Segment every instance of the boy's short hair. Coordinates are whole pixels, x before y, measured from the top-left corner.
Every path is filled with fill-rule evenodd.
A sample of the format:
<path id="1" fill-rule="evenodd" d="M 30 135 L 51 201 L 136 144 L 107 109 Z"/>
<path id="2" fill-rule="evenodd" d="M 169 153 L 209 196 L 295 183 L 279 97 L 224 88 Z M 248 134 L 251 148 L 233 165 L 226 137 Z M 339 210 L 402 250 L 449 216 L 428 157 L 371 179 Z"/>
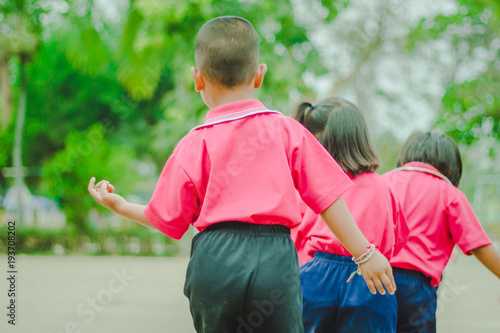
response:
<path id="1" fill-rule="evenodd" d="M 369 171 L 373 172 L 378 169 L 380 163 L 374 147 L 371 141 L 363 114 L 354 104 L 342 98 L 336 97 L 332 97 L 320 101 L 316 106 L 306 102 L 299 105 L 296 111 L 295 119 L 302 123 L 322 144 L 337 162 L 344 171 L 348 172 L 354 177 L 361 173 Z"/>
<path id="2" fill-rule="evenodd" d="M 255 74 L 258 66 L 259 56 L 259 36 L 250 22 L 243 18 L 234 16 L 223 16 L 212 19 L 203 25 L 198 33 L 196 41 L 195 61 L 197 66 L 208 81 L 213 84 L 228 88 L 232 88 L 249 82 Z"/>
<path id="3" fill-rule="evenodd" d="M 462 162 L 460 152 L 457 143 L 450 137 L 438 132 L 428 132 L 424 133 L 413 133 L 402 147 L 397 159 L 397 166 L 400 167 L 407 163 L 414 162 L 420 162 L 428 164 L 434 167 L 451 181 L 452 184 L 458 187 L 462 172 Z"/>

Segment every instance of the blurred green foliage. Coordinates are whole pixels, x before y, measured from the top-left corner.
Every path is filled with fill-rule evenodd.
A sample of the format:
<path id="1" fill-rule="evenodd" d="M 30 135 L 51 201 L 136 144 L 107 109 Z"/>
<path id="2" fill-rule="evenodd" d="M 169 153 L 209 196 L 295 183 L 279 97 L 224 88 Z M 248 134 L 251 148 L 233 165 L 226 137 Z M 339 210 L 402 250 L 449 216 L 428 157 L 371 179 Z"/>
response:
<path id="1" fill-rule="evenodd" d="M 500 132 L 500 97 L 497 92 L 500 91 L 500 70 L 493 69 L 482 75 L 476 80 L 459 84 L 449 88 L 443 99 L 443 104 L 444 108 L 440 115 L 438 123 L 445 127 L 448 133 L 458 141 L 467 144 L 469 144 L 485 135 L 493 136 L 498 139 Z M 493 158 L 495 153 L 492 148 L 489 153 Z"/>
<path id="2" fill-rule="evenodd" d="M 78 233 L 87 233 L 85 217 L 90 208 L 97 206 L 92 197 L 81 190 L 87 188 L 90 178 L 95 175 L 113 175 L 113 182 L 118 184 L 116 191 L 127 193 L 132 189 L 132 182 L 134 169 L 131 167 L 134 156 L 132 148 L 111 144 L 105 138 L 105 129 L 102 124 L 96 123 L 83 132 L 71 131 L 65 141 L 65 147 L 56 153 L 52 160 L 44 165 L 42 177 L 41 193 L 56 199 L 61 205 L 68 221 L 75 225 Z"/>
<path id="3" fill-rule="evenodd" d="M 461 82 L 452 77 L 447 88 L 437 122 L 437 125 L 458 142 L 469 145 L 485 136 L 499 137 L 500 131 L 500 100 L 498 94 L 500 87 L 500 59 L 499 55 L 500 43 L 500 2 L 496 0 L 457 0 L 459 9 L 455 15 L 449 16 L 439 15 L 430 23 L 423 18 L 418 27 L 410 32 L 407 47 L 412 49 L 416 44 L 431 40 L 437 40 L 445 36 L 452 39 L 455 54 L 459 54 L 459 60 L 479 58 L 488 50 L 492 50 L 495 54 L 489 61 L 486 67 L 478 77 L 470 81 Z"/>

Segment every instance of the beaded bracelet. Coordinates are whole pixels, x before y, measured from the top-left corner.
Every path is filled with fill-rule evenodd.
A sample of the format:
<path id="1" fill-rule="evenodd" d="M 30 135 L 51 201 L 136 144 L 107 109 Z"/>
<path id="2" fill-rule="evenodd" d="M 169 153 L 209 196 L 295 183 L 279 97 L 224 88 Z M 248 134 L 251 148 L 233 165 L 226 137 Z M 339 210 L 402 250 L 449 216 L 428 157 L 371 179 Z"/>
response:
<path id="1" fill-rule="evenodd" d="M 353 255 L 352 260 L 355 261 L 360 257 L 367 253 L 372 245 L 371 243 L 370 245 L 368 245 L 366 249 L 362 252 L 356 256 L 354 256 Z"/>
<path id="2" fill-rule="evenodd" d="M 356 264 L 357 265 L 357 269 L 350 275 L 346 282 L 348 283 L 354 276 L 356 274 L 361 275 L 361 271 L 360 270 L 359 265 L 368 261 L 373 255 L 377 250 L 373 244 L 370 244 L 364 251 L 356 256 L 353 256 L 352 259 Z"/>
<path id="3" fill-rule="evenodd" d="M 358 264 L 364 259 L 368 256 L 369 256 L 373 255 L 373 251 L 375 251 L 375 246 L 372 244 L 370 244 L 364 251 L 356 256 L 353 256 L 352 259 L 356 264 Z"/>
<path id="4" fill-rule="evenodd" d="M 374 253 L 375 253 L 376 250 L 373 246 L 373 250 L 370 251 L 367 255 L 360 259 L 356 262 L 358 265 L 365 262 L 369 260 Z"/>

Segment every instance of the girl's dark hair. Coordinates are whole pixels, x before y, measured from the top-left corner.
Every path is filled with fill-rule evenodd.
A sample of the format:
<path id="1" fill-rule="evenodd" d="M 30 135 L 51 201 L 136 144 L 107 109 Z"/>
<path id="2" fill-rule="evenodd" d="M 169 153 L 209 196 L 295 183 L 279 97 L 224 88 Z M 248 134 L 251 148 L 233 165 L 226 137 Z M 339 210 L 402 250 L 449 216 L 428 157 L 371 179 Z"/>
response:
<path id="1" fill-rule="evenodd" d="M 396 164 L 400 167 L 409 162 L 421 162 L 426 163 L 434 167 L 441 173 L 449 179 L 453 185 L 458 186 L 462 173 L 462 162 L 461 157 L 457 143 L 450 137 L 438 132 L 428 132 L 426 133 L 415 133 L 410 136 L 402 148 L 398 156 Z"/>
<path id="2" fill-rule="evenodd" d="M 296 109 L 295 118 L 307 128 L 321 143 L 338 163 L 344 171 L 349 172 L 353 177 L 367 171 L 375 171 L 379 166 L 379 160 L 373 145 L 369 137 L 368 131 L 364 117 L 360 110 L 353 104 L 344 99 L 337 97 L 332 97 L 321 101 L 316 105 L 306 102 L 300 103 Z"/>

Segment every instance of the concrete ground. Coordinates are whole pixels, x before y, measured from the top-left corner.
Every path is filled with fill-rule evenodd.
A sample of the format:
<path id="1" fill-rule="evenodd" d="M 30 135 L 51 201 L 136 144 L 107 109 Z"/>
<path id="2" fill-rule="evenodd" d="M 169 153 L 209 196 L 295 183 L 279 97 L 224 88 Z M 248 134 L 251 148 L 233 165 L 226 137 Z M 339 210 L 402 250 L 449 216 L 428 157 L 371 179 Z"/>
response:
<path id="1" fill-rule="evenodd" d="M 17 315 L 15 327 L 7 324 L 7 281 L 4 276 L 0 279 L 1 311 L 0 332 L 77 333 L 179 332 L 184 333 L 194 332 L 187 302 L 182 291 L 187 258 L 109 257 L 72 257 L 18 256 Z M 438 333 L 500 333 L 500 281 L 490 273 L 473 258 L 461 256 L 458 261 L 447 268 L 444 281 L 440 288 L 440 299 L 438 311 Z M 7 257 L 0 256 L 0 267 L 5 277 Z"/>

